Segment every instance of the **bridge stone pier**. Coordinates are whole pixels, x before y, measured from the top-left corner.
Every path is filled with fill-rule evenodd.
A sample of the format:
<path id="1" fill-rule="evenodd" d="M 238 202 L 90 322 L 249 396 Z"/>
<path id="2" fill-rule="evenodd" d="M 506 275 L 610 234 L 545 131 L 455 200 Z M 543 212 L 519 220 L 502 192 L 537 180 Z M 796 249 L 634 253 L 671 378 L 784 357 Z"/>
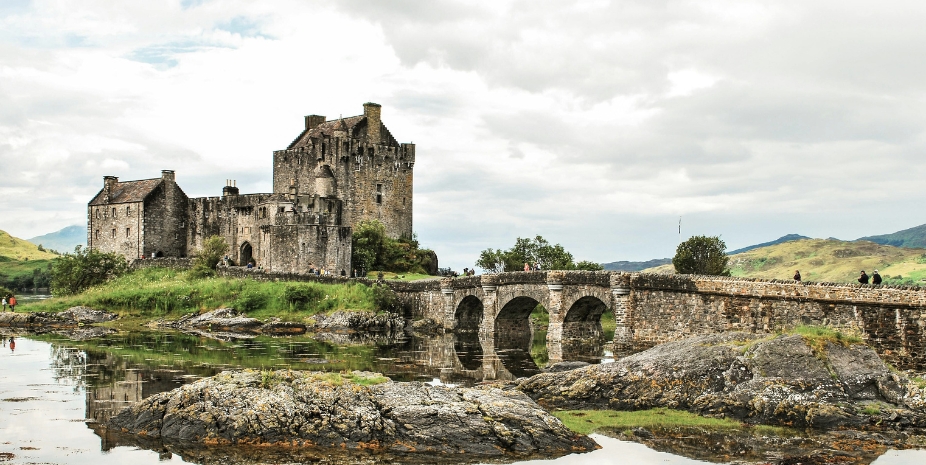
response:
<path id="1" fill-rule="evenodd" d="M 802 324 L 825 325 L 861 336 L 889 362 L 900 368 L 926 369 L 926 288 L 802 282 L 693 275 L 665 275 L 617 272 L 547 271 L 543 272 L 518 272 L 402 283 L 390 282 L 406 309 L 406 316 L 412 318 L 431 318 L 453 332 L 494 339 L 494 351 L 530 348 L 533 329 L 528 316 L 539 303 L 548 310 L 547 349 L 551 363 L 570 358 L 570 354 L 592 351 L 604 344 L 600 317 L 607 311 L 613 315 L 616 325 L 613 341 L 616 350 L 645 347 L 694 335 L 727 331 L 770 332 L 790 329 Z"/>

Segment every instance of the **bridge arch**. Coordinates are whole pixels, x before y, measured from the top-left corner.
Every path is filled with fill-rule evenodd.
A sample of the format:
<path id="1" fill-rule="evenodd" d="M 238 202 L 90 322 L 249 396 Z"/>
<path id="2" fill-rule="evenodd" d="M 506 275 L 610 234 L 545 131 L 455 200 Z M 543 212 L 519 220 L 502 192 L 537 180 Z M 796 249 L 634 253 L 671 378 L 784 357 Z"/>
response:
<path id="1" fill-rule="evenodd" d="M 562 356 L 564 360 L 580 360 L 594 362 L 600 359 L 605 341 L 604 333 L 601 322 L 602 315 L 611 311 L 610 305 L 598 296 L 586 295 L 575 299 L 565 312 L 562 327 Z"/>
<path id="2" fill-rule="evenodd" d="M 484 318 L 484 306 L 482 300 L 473 295 L 466 295 L 456 307 L 454 314 L 455 328 L 455 332 L 462 333 L 478 333 Z"/>

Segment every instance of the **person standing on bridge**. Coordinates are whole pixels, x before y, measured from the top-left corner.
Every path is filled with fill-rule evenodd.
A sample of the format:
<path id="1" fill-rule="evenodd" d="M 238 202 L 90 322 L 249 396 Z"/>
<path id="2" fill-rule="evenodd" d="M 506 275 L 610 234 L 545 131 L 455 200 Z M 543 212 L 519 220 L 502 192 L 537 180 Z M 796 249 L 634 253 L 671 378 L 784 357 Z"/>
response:
<path id="1" fill-rule="evenodd" d="M 530 267 L 529 263 L 525 262 L 523 271 L 526 272 L 527 272 L 531 271 L 531 267 Z"/>
<path id="2" fill-rule="evenodd" d="M 799 270 L 796 270 L 793 278 L 794 280 L 800 282 L 802 279 Z"/>
<path id="3" fill-rule="evenodd" d="M 862 284 L 868 284 L 869 282 L 869 277 L 864 270 L 861 270 L 861 274 L 859 278 L 858 277 L 858 282 Z"/>
<path id="4" fill-rule="evenodd" d="M 879 273 L 878 270 L 874 270 L 872 277 L 872 284 L 876 285 L 880 285 L 882 282 L 882 278 Z"/>

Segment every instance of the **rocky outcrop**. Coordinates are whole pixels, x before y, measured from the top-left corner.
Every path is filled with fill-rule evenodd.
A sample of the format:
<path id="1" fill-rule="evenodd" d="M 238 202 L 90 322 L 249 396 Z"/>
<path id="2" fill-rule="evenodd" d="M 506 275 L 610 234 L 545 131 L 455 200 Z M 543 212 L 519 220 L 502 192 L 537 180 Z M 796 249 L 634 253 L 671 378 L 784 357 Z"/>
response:
<path id="1" fill-rule="evenodd" d="M 259 446 L 272 445 L 282 448 L 341 448 L 399 453 L 417 452 L 458 455 L 465 458 L 545 455 L 556 455 L 593 449 L 598 446 L 588 437 L 575 434 L 522 393 L 494 388 L 454 388 L 416 383 L 395 383 L 374 374 L 355 372 L 348 375 L 280 370 L 275 372 L 226 372 L 167 392 L 154 395 L 120 413 L 109 422 L 110 429 L 138 437 L 141 442 L 156 440 L 164 444 L 182 444 Z"/>
<path id="2" fill-rule="evenodd" d="M 51 329 L 68 328 L 111 321 L 117 318 L 117 314 L 96 310 L 86 307 L 78 306 L 58 313 L 50 312 L 30 312 L 24 313 L 0 312 L 0 326 L 33 329 Z"/>
<path id="3" fill-rule="evenodd" d="M 406 323 L 405 319 L 398 315 L 390 313 L 377 314 L 363 311 L 337 311 L 327 315 L 315 315 L 316 322 L 312 329 L 317 332 L 353 331 L 358 332 L 398 333 L 404 330 Z"/>
<path id="4" fill-rule="evenodd" d="M 689 410 L 700 414 L 731 417 L 748 423 L 820 428 L 839 426 L 890 425 L 898 427 L 926 427 L 926 412 L 904 403 L 908 394 L 903 377 L 890 371 L 873 350 L 862 344 L 846 344 L 816 340 L 813 349 L 801 335 L 775 337 L 741 333 L 725 333 L 698 337 L 664 344 L 608 364 L 596 365 L 560 373 L 543 373 L 519 382 L 518 389 L 549 408 L 634 410 L 661 407 Z"/>
<path id="5" fill-rule="evenodd" d="M 193 313 L 172 321 L 158 321 L 152 326 L 173 328 L 190 333 L 221 340 L 230 340 L 253 337 L 258 334 L 275 335 L 298 335 L 306 332 L 306 325 L 292 322 L 283 322 L 275 318 L 266 322 L 250 317 L 232 308 L 221 308 L 203 314 Z"/>

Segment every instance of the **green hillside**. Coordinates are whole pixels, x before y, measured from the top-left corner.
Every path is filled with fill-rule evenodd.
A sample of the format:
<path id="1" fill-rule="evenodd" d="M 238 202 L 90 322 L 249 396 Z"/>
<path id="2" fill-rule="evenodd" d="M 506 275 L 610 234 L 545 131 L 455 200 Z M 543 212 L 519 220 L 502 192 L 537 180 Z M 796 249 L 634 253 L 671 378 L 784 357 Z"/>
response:
<path id="1" fill-rule="evenodd" d="M 862 269 L 870 275 L 877 268 L 887 284 L 926 285 L 926 249 L 901 248 L 864 241 L 849 242 L 832 239 L 804 239 L 755 249 L 730 256 L 729 266 L 733 276 L 773 279 L 792 279 L 795 270 L 800 270 L 803 280 L 821 282 L 855 282 Z M 674 267 L 670 264 L 645 270 L 645 272 L 674 273 Z"/>
<path id="2" fill-rule="evenodd" d="M 57 255 L 39 249 L 37 245 L 10 235 L 4 231 L 0 230 L 0 286 L 11 289 L 20 290 L 35 287 L 48 287 L 49 269 L 51 262 Z"/>
<path id="3" fill-rule="evenodd" d="M 5 262 L 14 261 L 43 260 L 49 260 L 55 258 L 55 254 L 43 250 L 39 250 L 38 246 L 25 240 L 14 237 L 4 231 L 0 230 L 0 260 Z"/>
<path id="4" fill-rule="evenodd" d="M 884 245 L 889 245 L 898 247 L 915 248 L 926 248 L 926 224 L 889 234 L 870 236 L 857 239 L 860 241 L 868 241 Z"/>

